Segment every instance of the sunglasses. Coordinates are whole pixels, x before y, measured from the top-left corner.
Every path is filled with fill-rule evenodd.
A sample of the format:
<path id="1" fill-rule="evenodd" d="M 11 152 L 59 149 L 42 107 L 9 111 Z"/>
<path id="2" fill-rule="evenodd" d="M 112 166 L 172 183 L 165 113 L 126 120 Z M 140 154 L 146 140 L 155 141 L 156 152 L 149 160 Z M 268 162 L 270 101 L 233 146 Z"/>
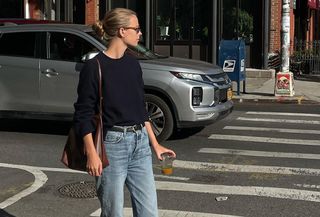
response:
<path id="1" fill-rule="evenodd" d="M 124 29 L 130 29 L 134 30 L 137 34 L 140 32 L 141 32 L 141 28 L 139 27 L 124 27 Z"/>

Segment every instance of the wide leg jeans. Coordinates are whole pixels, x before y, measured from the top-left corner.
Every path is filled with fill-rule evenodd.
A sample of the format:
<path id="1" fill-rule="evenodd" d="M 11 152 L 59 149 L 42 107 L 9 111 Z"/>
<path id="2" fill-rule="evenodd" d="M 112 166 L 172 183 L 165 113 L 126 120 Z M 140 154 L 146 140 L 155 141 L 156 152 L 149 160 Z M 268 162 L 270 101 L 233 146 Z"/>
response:
<path id="1" fill-rule="evenodd" d="M 97 194 L 101 204 L 101 217 L 123 217 L 124 193 L 124 184 L 126 185 L 130 193 L 133 211 L 133 217 L 158 217 L 157 199 L 155 183 L 153 174 L 151 150 L 147 133 L 145 127 L 141 130 L 128 132 L 125 129 L 124 132 L 108 131 L 106 135 L 105 142 L 106 150 L 110 165 L 104 169 L 102 175 L 96 179 L 97 190 Z"/>

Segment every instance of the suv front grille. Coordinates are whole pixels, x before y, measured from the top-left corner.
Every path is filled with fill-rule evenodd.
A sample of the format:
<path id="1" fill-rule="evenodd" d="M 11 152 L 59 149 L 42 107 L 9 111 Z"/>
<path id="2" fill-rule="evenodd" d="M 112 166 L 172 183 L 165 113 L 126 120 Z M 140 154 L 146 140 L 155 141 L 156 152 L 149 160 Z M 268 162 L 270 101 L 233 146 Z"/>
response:
<path id="1" fill-rule="evenodd" d="M 226 102 L 227 100 L 227 90 L 229 89 L 220 89 L 220 102 Z"/>
<path id="2" fill-rule="evenodd" d="M 227 92 L 228 92 L 228 88 L 226 88 L 226 85 L 228 85 L 230 81 L 226 73 L 222 73 L 218 74 L 211 74 L 206 76 L 211 80 L 212 83 L 216 84 L 217 87 L 219 87 L 219 102 L 221 102 L 223 103 L 228 101 Z"/>
<path id="3" fill-rule="evenodd" d="M 214 83 L 220 86 L 223 85 L 229 84 L 227 83 L 229 82 L 228 79 L 227 74 L 225 73 L 222 73 L 218 74 L 211 74 L 206 76 Z"/>

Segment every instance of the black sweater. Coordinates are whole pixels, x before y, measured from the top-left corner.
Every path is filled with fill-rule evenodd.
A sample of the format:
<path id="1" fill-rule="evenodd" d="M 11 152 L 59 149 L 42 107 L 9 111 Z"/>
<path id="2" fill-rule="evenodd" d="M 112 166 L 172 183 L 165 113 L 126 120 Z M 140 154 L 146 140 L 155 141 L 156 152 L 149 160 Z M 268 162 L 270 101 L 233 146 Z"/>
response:
<path id="1" fill-rule="evenodd" d="M 100 62 L 102 74 L 103 115 L 104 133 L 109 128 L 115 125 L 122 126 L 128 126 L 136 124 L 141 124 L 148 120 L 148 116 L 146 111 L 144 99 L 144 86 L 142 76 L 142 71 L 139 62 L 133 57 L 127 54 L 119 59 L 113 59 L 100 52 L 96 57 L 86 62 L 80 73 L 78 88 L 78 98 L 74 106 L 75 110 L 74 117 L 74 121 L 76 132 L 82 137 L 95 130 L 94 124 L 92 120 L 93 116 L 98 112 L 99 94 L 98 89 L 99 85 L 98 80 L 99 79 L 97 57 Z"/>

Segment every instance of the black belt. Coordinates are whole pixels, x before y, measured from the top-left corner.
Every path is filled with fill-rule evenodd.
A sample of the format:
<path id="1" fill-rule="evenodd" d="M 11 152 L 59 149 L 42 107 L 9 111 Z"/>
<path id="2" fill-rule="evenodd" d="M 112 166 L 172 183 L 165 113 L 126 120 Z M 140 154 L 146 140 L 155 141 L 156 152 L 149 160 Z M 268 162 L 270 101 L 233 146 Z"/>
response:
<path id="1" fill-rule="evenodd" d="M 145 124 L 135 124 L 137 125 L 127 126 L 114 126 L 108 130 L 111 130 L 109 131 L 124 132 L 135 132 L 143 129 L 144 125 Z"/>

